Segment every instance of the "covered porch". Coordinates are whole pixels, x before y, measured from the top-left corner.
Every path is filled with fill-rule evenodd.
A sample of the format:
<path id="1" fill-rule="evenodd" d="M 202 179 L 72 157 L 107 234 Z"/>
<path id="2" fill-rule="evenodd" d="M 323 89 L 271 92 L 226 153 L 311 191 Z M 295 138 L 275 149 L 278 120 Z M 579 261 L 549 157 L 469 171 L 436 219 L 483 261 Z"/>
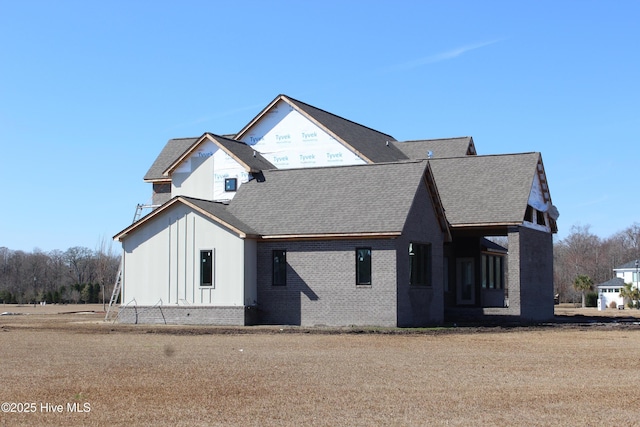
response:
<path id="1" fill-rule="evenodd" d="M 494 226 L 453 230 L 453 240 L 444 248 L 445 272 L 445 322 L 483 321 L 492 320 L 499 322 L 528 322 L 547 321 L 553 319 L 553 246 L 551 233 L 522 226 Z M 504 247 L 486 238 L 494 236 L 503 237 Z"/>

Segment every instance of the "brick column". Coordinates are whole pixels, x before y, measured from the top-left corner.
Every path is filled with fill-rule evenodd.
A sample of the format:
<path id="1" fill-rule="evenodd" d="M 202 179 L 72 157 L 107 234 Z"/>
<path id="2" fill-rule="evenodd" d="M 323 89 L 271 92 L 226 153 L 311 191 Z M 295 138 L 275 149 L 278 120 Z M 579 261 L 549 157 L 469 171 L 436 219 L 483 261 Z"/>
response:
<path id="1" fill-rule="evenodd" d="M 521 312 L 521 293 L 520 270 L 520 236 L 519 227 L 510 227 L 508 231 L 508 245 L 507 278 L 509 309 L 509 314 L 515 316 L 520 316 Z"/>
<path id="2" fill-rule="evenodd" d="M 521 320 L 528 321 L 550 321 L 554 317 L 553 294 L 553 246 L 551 233 L 531 229 L 524 227 L 514 227 L 508 231 L 509 249 L 508 274 L 510 311 L 515 315 L 520 315 Z"/>

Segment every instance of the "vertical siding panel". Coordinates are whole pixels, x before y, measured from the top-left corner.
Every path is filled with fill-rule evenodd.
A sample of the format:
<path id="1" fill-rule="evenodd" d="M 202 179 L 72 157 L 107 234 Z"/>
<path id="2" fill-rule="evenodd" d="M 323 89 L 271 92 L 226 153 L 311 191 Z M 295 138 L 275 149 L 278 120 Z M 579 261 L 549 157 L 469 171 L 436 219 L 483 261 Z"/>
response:
<path id="1" fill-rule="evenodd" d="M 184 301 L 188 301 L 187 279 L 188 267 L 188 237 L 189 239 L 188 230 L 188 215 L 184 215 L 184 238 L 183 259 L 182 263 L 184 266 L 184 273 L 183 277 L 184 287 Z"/>
<path id="2" fill-rule="evenodd" d="M 171 267 L 172 263 L 171 256 L 171 240 L 172 236 L 171 223 L 171 216 L 168 219 L 169 224 L 168 227 L 168 238 L 167 249 L 168 263 L 167 261 L 168 268 L 167 277 L 168 295 L 168 299 L 167 303 L 170 304 L 171 302 Z"/>
<path id="3" fill-rule="evenodd" d="M 196 252 L 196 217 L 194 214 L 192 224 L 192 255 L 191 257 L 193 261 L 193 268 L 191 269 L 192 279 L 191 277 L 192 299 L 193 303 L 196 303 L 195 296 L 195 290 L 197 285 L 200 285 L 196 279 L 197 272 L 196 267 L 196 258 L 198 258 Z"/>
<path id="4" fill-rule="evenodd" d="M 176 232 L 175 233 L 175 243 L 176 241 L 175 248 L 176 270 L 175 276 L 176 294 L 176 305 L 179 301 L 179 244 L 180 238 L 179 221 L 179 217 L 177 217 L 175 223 Z"/>

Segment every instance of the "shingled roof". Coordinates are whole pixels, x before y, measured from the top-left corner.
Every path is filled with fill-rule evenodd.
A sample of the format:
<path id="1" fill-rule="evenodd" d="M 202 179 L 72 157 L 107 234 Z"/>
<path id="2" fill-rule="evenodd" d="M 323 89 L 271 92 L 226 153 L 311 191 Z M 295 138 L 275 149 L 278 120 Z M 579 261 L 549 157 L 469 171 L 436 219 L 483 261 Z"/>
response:
<path id="1" fill-rule="evenodd" d="M 470 155 L 476 155 L 476 152 L 472 137 L 463 137 L 440 139 L 416 140 L 399 142 L 398 140 L 392 144 L 401 151 L 410 159 L 428 159 L 431 152 L 431 158 L 439 158 L 460 157 Z"/>
<path id="2" fill-rule="evenodd" d="M 310 105 L 285 95 L 279 95 L 259 114 L 251 121 L 236 135 L 236 139 L 242 139 L 243 135 L 257 122 L 279 101 L 283 101 L 312 121 L 367 161 L 374 163 L 389 162 L 409 159 L 405 154 L 391 143 L 396 140 L 391 136 L 341 117 Z"/>
<path id="3" fill-rule="evenodd" d="M 540 152 L 518 154 L 473 156 L 439 159 L 432 159 L 430 162 L 448 220 L 452 227 L 500 225 L 517 225 L 522 224 L 540 157 Z"/>
<path id="4" fill-rule="evenodd" d="M 171 179 L 162 173 L 179 157 L 198 140 L 198 137 L 191 137 L 189 138 L 176 138 L 168 141 L 144 177 L 144 181 L 150 182 L 157 181 L 166 181 Z"/>
<path id="5" fill-rule="evenodd" d="M 635 269 L 636 267 L 636 260 L 631 260 L 619 266 L 614 268 L 614 270 L 631 269 Z"/>
<path id="6" fill-rule="evenodd" d="M 426 161 L 396 163 L 265 171 L 264 182 L 251 181 L 241 186 L 227 209 L 241 221 L 250 225 L 263 237 L 288 237 L 331 235 L 396 235 L 402 232 L 418 187 L 423 183 L 422 177 L 428 165 Z"/>

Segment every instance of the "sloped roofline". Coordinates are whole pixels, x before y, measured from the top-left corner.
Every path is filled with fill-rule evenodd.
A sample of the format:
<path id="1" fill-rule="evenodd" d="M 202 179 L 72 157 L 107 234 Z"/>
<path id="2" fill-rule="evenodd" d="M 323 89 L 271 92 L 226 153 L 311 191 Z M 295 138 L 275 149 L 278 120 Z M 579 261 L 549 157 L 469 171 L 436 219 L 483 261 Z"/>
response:
<path id="1" fill-rule="evenodd" d="M 357 168 L 377 166 L 383 166 L 387 164 L 408 163 L 425 163 L 421 181 L 426 187 L 434 209 L 438 224 L 445 236 L 445 242 L 452 242 L 452 236 L 449 223 L 447 221 L 445 212 L 429 162 L 422 160 L 410 160 L 408 161 L 392 162 L 356 165 L 350 165 L 330 166 L 337 168 Z M 264 240 L 280 240 L 284 241 L 288 240 L 309 239 L 317 240 L 340 239 L 350 239 L 357 238 L 361 239 L 382 238 L 395 238 L 401 236 L 404 231 L 374 231 L 372 232 L 338 233 L 293 234 L 260 235 L 260 238 Z M 287 169 L 285 170 L 274 170 L 270 172 L 288 172 L 293 169 Z M 317 169 L 325 169 L 328 167 L 317 167 Z"/>
<path id="2" fill-rule="evenodd" d="M 445 242 L 452 242 L 452 236 L 449 222 L 446 217 L 446 213 L 439 193 L 433 172 L 429 161 L 427 163 L 423 176 L 424 183 L 427 187 L 429 195 L 430 195 L 432 204 L 435 209 L 435 213 L 442 231 L 445 235 Z"/>
<path id="3" fill-rule="evenodd" d="M 435 179 L 438 185 L 438 190 L 442 193 L 445 209 L 452 210 L 446 214 L 453 230 L 464 230 L 475 233 L 485 229 L 523 225 L 528 202 L 535 176 L 544 176 L 540 152 L 500 154 L 446 158 L 435 158 L 430 161 L 435 173 Z M 504 205 L 505 195 L 500 191 L 491 191 L 486 194 L 481 192 L 492 188 L 493 182 L 505 184 L 504 180 L 513 175 L 503 176 L 494 171 L 481 181 L 476 173 L 481 173 L 487 167 L 489 167 L 500 158 L 504 158 L 508 162 L 499 161 L 505 167 L 517 172 L 517 187 L 512 186 L 516 183 L 509 184 L 508 201 Z M 491 205 L 492 209 L 476 209 L 480 199 L 484 200 L 485 195 L 495 202 Z M 548 207 L 557 213 L 556 209 L 552 207 L 548 187 L 545 187 L 545 199 L 549 203 Z M 555 221 L 551 221 L 550 230 L 553 234 L 558 231 Z M 483 189 L 480 193 L 470 190 L 474 186 Z M 492 208 L 498 205 L 503 206 L 498 210 Z M 479 200 L 470 200 L 475 197 Z"/>
<path id="4" fill-rule="evenodd" d="M 180 164 L 196 151 L 199 146 L 205 141 L 209 141 L 213 143 L 226 153 L 250 173 L 256 173 L 260 171 L 246 162 L 235 153 L 223 144 L 219 142 L 217 138 L 223 138 L 238 144 L 246 144 L 241 141 L 232 139 L 206 132 L 200 137 L 162 173 L 166 176 L 169 176 Z M 255 156 L 260 155 L 257 152 Z M 264 158 L 264 162 L 268 162 Z"/>
<path id="5" fill-rule="evenodd" d="M 633 259 L 635 260 L 631 260 L 617 267 L 613 268 L 614 271 L 625 270 L 635 270 L 635 263 L 637 260 Z"/>
<path id="6" fill-rule="evenodd" d="M 549 211 L 547 216 L 549 217 L 551 223 L 550 226 L 552 233 L 558 233 L 557 222 L 558 215 L 557 209 L 552 202 L 549 188 L 545 170 L 542 159 L 542 154 L 538 151 L 538 164 L 537 162 L 536 172 L 539 178 L 544 200 L 549 206 Z M 551 212 L 552 208 L 555 212 Z"/>
<path id="7" fill-rule="evenodd" d="M 255 117 L 236 134 L 236 139 L 241 140 L 249 130 L 266 115 L 268 111 L 276 105 L 280 101 L 285 102 L 300 114 L 312 122 L 348 149 L 368 163 L 377 163 L 342 138 L 326 126 L 304 110 L 300 105 L 308 105 L 308 106 L 345 121 L 389 137 L 389 141 L 395 141 L 395 139 L 391 136 L 337 115 L 297 100 L 281 93 L 270 103 Z"/>
<path id="8" fill-rule="evenodd" d="M 157 217 L 162 215 L 166 211 L 177 204 L 183 204 L 187 206 L 236 234 L 239 238 L 256 237 L 253 233 L 248 233 L 233 225 L 228 222 L 221 219 L 219 217 L 194 203 L 190 197 L 178 196 L 173 198 L 136 222 L 115 235 L 112 239 L 121 241 L 130 234 L 145 224 Z"/>
<path id="9" fill-rule="evenodd" d="M 432 142 L 436 142 L 457 140 L 461 140 L 468 139 L 467 151 L 466 155 L 477 155 L 477 153 L 474 142 L 472 136 L 461 136 L 459 137 L 435 138 L 424 139 L 420 139 L 401 141 L 396 141 L 397 144 L 409 143 Z"/>
<path id="10" fill-rule="evenodd" d="M 179 138 L 173 138 L 169 140 L 150 168 L 143 178 L 144 182 L 153 183 L 171 183 L 171 178 L 166 176 L 161 177 L 156 174 L 162 173 L 166 167 L 159 164 L 159 163 L 163 163 L 161 159 L 166 150 L 168 150 L 172 144 L 176 144 L 179 142 L 192 140 L 195 142 L 199 137 L 183 137 Z M 183 153 L 186 149 L 181 150 Z M 175 158 L 171 155 L 171 159 Z"/>

